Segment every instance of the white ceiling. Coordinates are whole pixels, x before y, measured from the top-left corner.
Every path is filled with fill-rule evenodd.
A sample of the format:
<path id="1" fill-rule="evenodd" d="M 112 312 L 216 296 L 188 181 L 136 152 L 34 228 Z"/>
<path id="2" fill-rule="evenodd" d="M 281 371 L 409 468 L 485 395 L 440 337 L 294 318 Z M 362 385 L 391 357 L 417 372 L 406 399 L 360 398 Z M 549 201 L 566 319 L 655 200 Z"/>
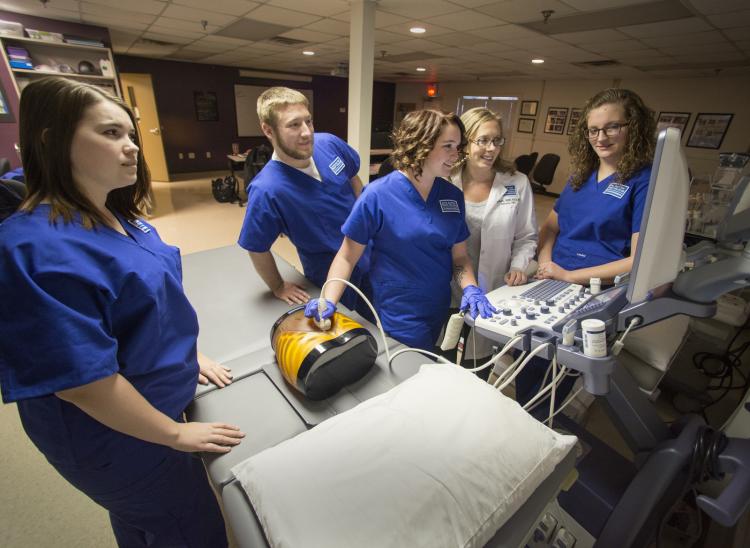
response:
<path id="1" fill-rule="evenodd" d="M 665 0 L 658 2 L 628 0 L 378 0 L 375 22 L 375 78 L 390 81 L 457 81 L 517 78 L 536 79 L 671 77 L 750 74 L 750 2 L 746 0 Z M 47 0 L 0 0 L 0 9 L 109 27 L 115 53 L 240 67 L 311 74 L 329 74 L 348 63 L 350 5 L 344 0 Z M 251 25 L 259 32 L 283 25 L 279 37 L 303 40 L 305 44 L 283 45 L 270 39 L 260 40 L 234 38 L 218 35 L 233 25 Z M 614 60 L 616 65 L 595 67 L 575 63 Z M 428 32 L 418 36 L 409 32 L 410 26 L 424 26 Z M 656 23 L 642 19 L 655 10 L 661 10 Z M 547 25 L 543 24 L 542 10 L 554 10 Z M 529 63 L 535 56 L 546 60 L 541 66 Z M 315 56 L 302 56 L 302 50 L 314 50 Z M 424 73 L 415 72 L 418 65 L 428 69 Z M 409 60 L 389 61 L 398 56 Z M 559 32 L 564 26 L 573 32 Z"/>

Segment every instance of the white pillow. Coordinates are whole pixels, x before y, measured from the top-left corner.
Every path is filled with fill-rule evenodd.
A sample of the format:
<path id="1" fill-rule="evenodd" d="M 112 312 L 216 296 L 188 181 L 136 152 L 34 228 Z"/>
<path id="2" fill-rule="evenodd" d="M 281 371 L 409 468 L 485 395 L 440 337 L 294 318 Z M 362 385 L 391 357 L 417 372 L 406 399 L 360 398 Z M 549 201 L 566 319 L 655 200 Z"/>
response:
<path id="1" fill-rule="evenodd" d="M 528 415 L 518 404 L 462 368 L 445 364 L 422 365 L 419 373 L 394 388 L 318 425 L 314 428 L 246 460 L 232 469 L 252 503 L 271 547 L 385 547 L 389 546 L 430 547 L 483 546 L 529 497 L 575 444 L 575 437 L 557 434 Z"/>
<path id="2" fill-rule="evenodd" d="M 651 366 L 663 372 L 666 371 L 673 357 L 679 349 L 688 330 L 690 318 L 684 315 L 677 315 L 642 328 L 631 331 L 626 338 L 624 344 L 624 349 Z"/>

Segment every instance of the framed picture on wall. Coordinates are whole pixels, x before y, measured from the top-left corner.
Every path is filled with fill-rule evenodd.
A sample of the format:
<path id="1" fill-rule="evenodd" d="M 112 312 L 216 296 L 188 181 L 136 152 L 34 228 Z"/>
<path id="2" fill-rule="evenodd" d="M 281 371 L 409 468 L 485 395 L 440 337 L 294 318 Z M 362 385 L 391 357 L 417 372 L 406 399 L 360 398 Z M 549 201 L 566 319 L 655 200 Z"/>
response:
<path id="1" fill-rule="evenodd" d="M 689 147 L 715 149 L 719 149 L 734 115 L 727 113 L 699 113 L 696 117 L 687 145 Z"/>
<path id="2" fill-rule="evenodd" d="M 521 107 L 520 116 L 536 116 L 538 108 L 538 101 L 521 101 Z"/>
<path id="3" fill-rule="evenodd" d="M 558 107 L 550 107 L 548 110 L 544 130 L 545 133 L 556 134 L 563 134 L 568 112 L 568 108 Z"/>
<path id="4" fill-rule="evenodd" d="M 4 90 L 0 84 L 0 122 L 15 122 L 15 119 L 11 110 Z"/>
<path id="5" fill-rule="evenodd" d="M 519 118 L 518 123 L 517 131 L 520 133 L 526 133 L 530 134 L 534 132 L 535 119 L 527 118 Z"/>
<path id="6" fill-rule="evenodd" d="M 660 112 L 657 121 L 657 134 L 663 130 L 670 127 L 674 127 L 680 130 L 682 136 L 684 135 L 691 113 L 683 112 Z"/>
<path id="7" fill-rule="evenodd" d="M 218 105 L 217 94 L 214 92 L 208 92 L 194 91 L 194 103 L 197 121 L 219 121 L 218 110 Z"/>
<path id="8" fill-rule="evenodd" d="M 577 108 L 571 108 L 569 121 L 568 122 L 567 133 L 568 135 L 572 134 L 576 127 L 580 119 L 581 114 L 583 109 Z"/>

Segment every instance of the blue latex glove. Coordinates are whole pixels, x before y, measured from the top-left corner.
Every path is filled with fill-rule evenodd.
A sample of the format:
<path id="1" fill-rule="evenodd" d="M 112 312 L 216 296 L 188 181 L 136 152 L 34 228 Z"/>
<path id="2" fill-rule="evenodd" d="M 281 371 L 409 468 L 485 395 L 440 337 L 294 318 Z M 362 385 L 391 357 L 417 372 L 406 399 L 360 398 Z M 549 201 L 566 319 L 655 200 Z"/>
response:
<path id="1" fill-rule="evenodd" d="M 309 300 L 305 307 L 304 315 L 309 318 L 313 318 L 318 321 L 331 318 L 336 310 L 336 305 L 331 301 L 326 299 L 326 308 L 321 317 L 319 316 L 318 305 L 320 299 L 316 298 Z"/>
<path id="2" fill-rule="evenodd" d="M 463 290 L 463 294 L 460 306 L 461 310 L 468 310 L 472 318 L 475 320 L 478 314 L 484 318 L 488 318 L 499 311 L 490 303 L 481 289 L 474 285 L 468 285 Z"/>

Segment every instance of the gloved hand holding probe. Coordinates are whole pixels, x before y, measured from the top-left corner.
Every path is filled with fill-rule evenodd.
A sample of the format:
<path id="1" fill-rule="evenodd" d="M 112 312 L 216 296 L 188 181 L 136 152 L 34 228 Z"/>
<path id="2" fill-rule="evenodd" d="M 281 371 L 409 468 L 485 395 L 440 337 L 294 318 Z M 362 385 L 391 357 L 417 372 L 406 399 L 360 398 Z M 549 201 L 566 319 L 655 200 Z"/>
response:
<path id="1" fill-rule="evenodd" d="M 336 310 L 336 306 L 332 301 L 325 299 L 325 309 L 319 314 L 319 303 L 320 299 L 315 298 L 308 301 L 305 307 L 304 315 L 309 318 L 313 318 L 319 322 L 331 318 Z"/>

